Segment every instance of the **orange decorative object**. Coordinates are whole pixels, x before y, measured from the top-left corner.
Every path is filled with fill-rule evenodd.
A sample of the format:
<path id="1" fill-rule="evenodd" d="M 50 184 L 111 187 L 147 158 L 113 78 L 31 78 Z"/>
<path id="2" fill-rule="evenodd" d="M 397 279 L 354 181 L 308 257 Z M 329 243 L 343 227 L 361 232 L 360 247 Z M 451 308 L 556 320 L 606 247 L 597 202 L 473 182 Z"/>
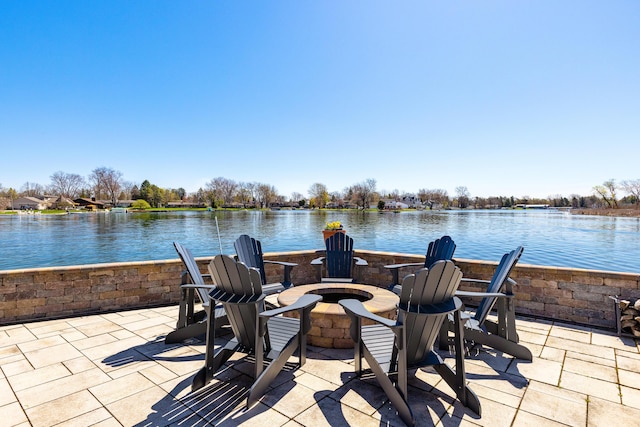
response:
<path id="1" fill-rule="evenodd" d="M 337 233 L 345 233 L 346 235 L 346 230 L 344 229 L 324 229 L 323 232 L 323 240 L 325 240 Z"/>

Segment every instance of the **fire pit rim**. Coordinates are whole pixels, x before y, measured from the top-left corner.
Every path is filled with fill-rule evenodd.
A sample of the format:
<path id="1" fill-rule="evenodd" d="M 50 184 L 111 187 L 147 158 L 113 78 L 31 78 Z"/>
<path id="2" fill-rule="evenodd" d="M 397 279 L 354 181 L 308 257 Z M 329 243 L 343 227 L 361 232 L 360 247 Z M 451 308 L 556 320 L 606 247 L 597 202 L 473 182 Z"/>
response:
<path id="1" fill-rule="evenodd" d="M 278 303 L 282 306 L 287 306 L 293 303 L 301 296 L 308 293 L 315 293 L 319 295 L 332 292 L 359 295 L 371 295 L 370 299 L 363 302 L 364 307 L 375 313 L 394 309 L 397 305 L 399 300 L 398 296 L 386 289 L 371 285 L 351 283 L 316 283 L 310 284 L 294 286 L 282 292 L 278 296 Z M 337 303 L 333 303 L 319 302 L 313 312 L 317 313 L 336 314 L 345 315 L 344 309 Z"/>

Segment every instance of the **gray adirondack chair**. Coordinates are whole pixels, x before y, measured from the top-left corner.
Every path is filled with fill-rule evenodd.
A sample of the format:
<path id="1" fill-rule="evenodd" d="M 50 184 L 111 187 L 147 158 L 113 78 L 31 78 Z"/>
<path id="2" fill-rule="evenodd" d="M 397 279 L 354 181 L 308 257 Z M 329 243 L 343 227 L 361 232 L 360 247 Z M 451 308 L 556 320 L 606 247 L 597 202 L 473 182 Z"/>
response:
<path id="1" fill-rule="evenodd" d="M 207 284 L 204 278 L 210 278 L 209 274 L 202 275 L 190 249 L 175 241 L 174 246 L 185 268 L 181 275 L 181 293 L 178 319 L 175 330 L 165 336 L 165 344 L 177 343 L 189 338 L 205 334 L 207 329 L 207 319 L 211 313 L 209 293 L 215 288 L 211 283 Z M 227 323 L 227 317 L 223 306 L 216 306 L 214 310 L 215 327 L 220 327 Z M 202 304 L 202 309 L 196 311 L 196 306 L 198 302 Z"/>
<path id="2" fill-rule="evenodd" d="M 316 295 L 304 295 L 290 306 L 265 311 L 260 273 L 254 268 L 250 268 L 227 255 L 217 255 L 209 265 L 209 270 L 217 287 L 210 295 L 211 300 L 221 304 L 225 308 L 234 336 L 227 344 L 216 349 L 215 342 L 215 329 L 210 322 L 208 328 L 205 355 L 205 365 L 195 376 L 192 383 L 192 390 L 197 390 L 205 386 L 222 366 L 236 352 L 241 351 L 255 356 L 254 382 L 247 396 L 247 407 L 251 407 L 256 403 L 296 349 L 300 351 L 300 367 L 306 362 L 306 335 L 311 327 L 311 311 L 323 297 Z M 281 315 L 288 312 L 297 312 L 298 318 L 286 317 Z M 268 366 L 264 368 L 265 359 L 271 360 Z"/>
<path id="3" fill-rule="evenodd" d="M 481 415 L 481 407 L 478 398 L 466 383 L 464 360 L 464 353 L 456 353 L 456 370 L 452 370 L 432 348 L 442 324 L 450 313 L 453 317 L 457 332 L 455 336 L 456 347 L 459 351 L 463 351 L 463 331 L 460 315 L 461 302 L 454 294 L 461 280 L 462 274 L 452 261 L 437 261 L 428 269 L 423 269 L 404 278 L 400 300 L 397 320 L 393 321 L 368 312 L 360 301 L 353 299 L 346 299 L 339 302 L 351 319 L 350 334 L 355 343 L 355 368 L 357 375 L 362 376 L 362 356 L 367 361 L 377 380 L 397 410 L 402 420 L 408 425 L 414 426 L 415 419 L 408 402 L 408 370 L 432 365 L 436 371 L 455 392 L 459 400 L 476 414 Z M 363 319 L 376 322 L 372 325 L 363 325 Z"/>
<path id="4" fill-rule="evenodd" d="M 260 273 L 262 282 L 263 290 L 267 295 L 284 290 L 292 285 L 290 277 L 290 273 L 292 268 L 299 265 L 295 263 L 278 261 L 264 260 L 261 242 L 247 235 L 241 235 L 234 243 L 235 248 L 238 260 L 242 262 L 249 267 L 253 267 L 258 269 Z M 271 264 L 283 266 L 283 282 L 277 283 L 267 284 L 265 264 Z"/>
<path id="5" fill-rule="evenodd" d="M 325 282 L 355 282 L 357 278 L 354 270 L 354 266 L 359 267 L 368 265 L 367 261 L 359 257 L 354 256 L 354 252 L 353 239 L 344 233 L 336 233 L 325 240 L 326 252 L 325 256 L 317 258 L 310 262 L 316 267 L 318 280 Z M 324 268 L 325 274 L 321 274 Z"/>
<path id="6" fill-rule="evenodd" d="M 439 260 L 451 260 L 456 249 L 456 245 L 450 236 L 445 236 L 430 242 L 427 249 L 424 263 L 408 263 L 387 265 L 383 266 L 391 271 L 392 277 L 392 282 L 389 286 L 388 289 L 399 295 L 401 290 L 401 286 L 399 280 L 399 272 L 401 268 L 410 267 L 415 267 L 428 268 L 435 262 Z"/>
<path id="7" fill-rule="evenodd" d="M 481 345 L 485 345 L 523 360 L 532 360 L 532 353 L 528 348 L 520 344 L 516 328 L 513 286 L 516 282 L 508 277 L 522 255 L 524 248 L 521 246 L 503 256 L 490 281 L 464 278 L 462 282 L 487 284 L 486 292 L 458 291 L 456 296 L 482 298 L 475 312 L 464 312 L 462 316 L 465 328 L 465 336 L 468 346 L 468 350 Z M 449 322 L 445 322 L 441 331 L 440 348 L 444 350 L 447 346 L 448 331 L 454 328 L 452 318 L 449 318 Z M 487 318 L 489 314 L 497 303 L 497 322 Z"/>

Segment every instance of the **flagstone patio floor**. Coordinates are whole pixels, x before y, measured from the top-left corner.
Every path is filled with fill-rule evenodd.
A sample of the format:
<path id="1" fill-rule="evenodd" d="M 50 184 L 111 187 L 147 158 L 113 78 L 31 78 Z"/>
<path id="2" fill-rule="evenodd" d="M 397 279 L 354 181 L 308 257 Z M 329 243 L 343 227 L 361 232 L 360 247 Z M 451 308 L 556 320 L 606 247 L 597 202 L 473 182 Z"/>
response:
<path id="1" fill-rule="evenodd" d="M 205 388 L 195 393 L 189 391 L 193 375 L 203 364 L 204 344 L 196 339 L 177 345 L 164 345 L 163 336 L 175 327 L 177 311 L 176 306 L 29 323 L 0 327 L 0 426 L 215 426 L 254 425 L 265 427 L 288 426 L 404 426 L 373 377 L 359 380 L 353 374 L 353 351 L 309 347 L 307 363 L 300 369 L 293 362 L 280 373 L 258 405 L 247 411 L 244 406 L 252 368 L 250 361 L 236 359 Z M 534 362 L 526 362 L 487 350 L 466 359 L 468 381 L 482 403 L 482 417 L 477 417 L 453 398 L 454 394 L 433 370 L 417 371 L 409 390 L 411 407 L 420 426 L 627 426 L 640 425 L 640 351 L 636 341 L 598 330 L 560 323 L 518 318 L 518 329 L 522 340 L 534 353 Z M 451 355 L 443 354 L 449 363 L 454 363 Z"/>

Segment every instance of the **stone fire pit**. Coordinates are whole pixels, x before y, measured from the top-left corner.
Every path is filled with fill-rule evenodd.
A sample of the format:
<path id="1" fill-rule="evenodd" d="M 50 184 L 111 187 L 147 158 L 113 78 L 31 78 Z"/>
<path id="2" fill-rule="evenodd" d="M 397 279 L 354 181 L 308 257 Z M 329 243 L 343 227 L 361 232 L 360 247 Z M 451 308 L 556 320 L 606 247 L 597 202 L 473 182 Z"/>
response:
<path id="1" fill-rule="evenodd" d="M 279 294 L 278 303 L 282 306 L 287 306 L 293 303 L 301 296 L 305 294 L 312 294 L 321 295 L 324 299 L 311 311 L 312 328 L 308 336 L 308 344 L 328 348 L 353 348 L 354 344 L 349 335 L 350 319 L 338 303 L 339 299 L 355 298 L 360 300 L 369 311 L 385 318 L 395 319 L 399 299 L 397 295 L 385 289 L 369 285 L 346 283 L 320 283 L 315 284 L 295 286 L 288 289 Z M 295 316 L 296 312 L 287 314 Z"/>

